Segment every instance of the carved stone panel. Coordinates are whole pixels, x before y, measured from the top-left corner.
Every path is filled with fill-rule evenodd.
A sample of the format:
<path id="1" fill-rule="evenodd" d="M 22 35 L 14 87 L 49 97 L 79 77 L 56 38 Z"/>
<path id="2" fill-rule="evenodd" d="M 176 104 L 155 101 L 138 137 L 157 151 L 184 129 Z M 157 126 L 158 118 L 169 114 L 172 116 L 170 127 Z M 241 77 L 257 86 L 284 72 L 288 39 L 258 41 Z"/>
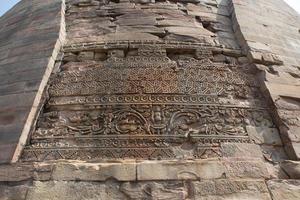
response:
<path id="1" fill-rule="evenodd" d="M 127 158 L 150 159 L 196 158 L 221 156 L 220 144 L 224 142 L 251 142 L 247 132 L 246 126 L 273 126 L 267 110 L 262 104 L 236 105 L 234 99 L 261 99 L 252 72 L 235 64 L 216 63 L 211 60 L 213 53 L 208 47 L 198 45 L 197 50 L 184 54 L 179 54 L 173 49 L 155 49 L 144 44 L 135 51 L 136 55 L 125 55 L 124 49 L 98 49 L 109 55 L 104 61 L 93 60 L 74 62 L 66 62 L 62 67 L 62 71 L 53 76 L 49 88 L 50 97 L 43 112 L 39 118 L 36 130 L 32 134 L 30 143 L 23 153 L 23 159 L 28 161 L 60 159 L 123 159 Z"/>
<path id="2" fill-rule="evenodd" d="M 82 4 L 71 0 L 67 2 L 66 18 L 68 42 L 63 48 L 64 57 L 58 71 L 52 75 L 48 90 L 48 98 L 40 115 L 22 156 L 23 161 L 38 161 L 58 159 L 79 159 L 86 160 L 109 159 L 159 159 L 219 157 L 223 155 L 220 149 L 221 144 L 227 142 L 252 143 L 246 128 L 247 126 L 274 127 L 255 78 L 257 72 L 251 66 L 239 64 L 237 58 L 243 56 L 239 49 L 220 44 L 217 40 L 219 36 L 213 33 L 214 22 L 208 22 L 206 18 L 193 11 L 192 7 L 202 7 L 196 3 L 165 1 L 157 2 L 121 1 L 104 1 L 98 4 L 86 3 Z M 226 35 L 233 35 L 229 17 L 224 17 L 222 23 L 229 26 Z M 206 6 L 214 8 L 211 4 Z"/>

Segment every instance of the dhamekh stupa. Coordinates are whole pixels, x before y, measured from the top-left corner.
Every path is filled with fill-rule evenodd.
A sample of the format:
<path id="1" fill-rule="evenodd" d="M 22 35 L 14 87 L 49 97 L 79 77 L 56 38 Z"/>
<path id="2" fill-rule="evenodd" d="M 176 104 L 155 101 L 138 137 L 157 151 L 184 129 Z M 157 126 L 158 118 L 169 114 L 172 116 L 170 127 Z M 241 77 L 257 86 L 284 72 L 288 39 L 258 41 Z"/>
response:
<path id="1" fill-rule="evenodd" d="M 282 0 L 22 0 L 0 19 L 0 200 L 300 200 L 300 16 Z"/>

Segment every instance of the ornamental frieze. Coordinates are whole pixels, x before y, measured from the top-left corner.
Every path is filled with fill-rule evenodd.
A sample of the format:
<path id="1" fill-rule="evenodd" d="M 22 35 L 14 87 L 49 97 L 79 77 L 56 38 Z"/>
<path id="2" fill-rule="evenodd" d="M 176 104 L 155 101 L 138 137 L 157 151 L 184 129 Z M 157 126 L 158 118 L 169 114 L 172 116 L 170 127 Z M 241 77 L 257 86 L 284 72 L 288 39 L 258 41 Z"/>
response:
<path id="1" fill-rule="evenodd" d="M 221 144 L 227 142 L 252 143 L 246 128 L 247 126 L 270 127 L 274 126 L 268 112 L 268 108 L 263 102 L 255 77 L 255 70 L 248 67 L 239 65 L 233 58 L 221 62 L 213 59 L 219 48 L 195 43 L 169 42 L 142 42 L 127 42 L 65 46 L 64 50 L 66 54 L 59 71 L 52 75 L 48 91 L 49 96 L 43 110 L 39 116 L 36 127 L 32 132 L 30 141 L 25 149 L 22 157 L 23 161 L 37 161 L 61 159 L 80 159 L 84 160 L 103 159 L 124 159 L 128 158 L 143 159 L 172 159 L 180 157 L 195 158 L 221 157 Z"/>

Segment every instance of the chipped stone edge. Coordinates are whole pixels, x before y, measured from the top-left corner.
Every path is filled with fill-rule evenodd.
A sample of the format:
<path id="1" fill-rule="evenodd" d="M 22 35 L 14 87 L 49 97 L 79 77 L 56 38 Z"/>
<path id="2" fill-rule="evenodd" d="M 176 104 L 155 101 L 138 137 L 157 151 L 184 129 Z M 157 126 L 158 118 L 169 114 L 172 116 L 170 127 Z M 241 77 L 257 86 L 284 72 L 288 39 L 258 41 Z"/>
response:
<path id="1" fill-rule="evenodd" d="M 251 41 L 249 41 L 245 38 L 245 34 L 240 26 L 239 18 L 243 17 L 239 10 L 239 6 L 241 5 L 241 1 L 230 0 L 231 12 L 231 16 L 233 24 L 234 29 L 234 33 L 238 42 L 239 43 L 244 54 L 246 55 L 250 62 L 252 64 L 258 69 L 262 72 L 257 78 L 260 83 L 260 88 L 273 110 L 272 113 L 274 121 L 279 130 L 280 136 L 285 150 L 289 158 L 289 159 L 298 160 L 297 155 L 297 151 L 294 147 L 292 141 L 286 140 L 286 132 L 283 128 L 281 119 L 278 113 L 278 110 L 275 104 L 274 99 L 272 95 L 272 91 L 268 87 L 267 83 L 265 80 L 266 73 L 265 71 L 269 66 L 276 65 L 284 65 L 284 63 L 280 56 L 271 51 L 271 49 L 267 50 L 263 50 L 255 49 L 251 48 Z M 266 67 L 261 67 L 261 65 L 264 66 Z"/>
<path id="2" fill-rule="evenodd" d="M 61 10 L 60 29 L 58 38 L 55 45 L 53 49 L 52 55 L 47 59 L 49 60 L 46 69 L 34 100 L 30 111 L 25 123 L 20 137 L 11 161 L 11 163 L 14 163 L 18 161 L 23 149 L 25 146 L 28 138 L 30 134 L 31 129 L 35 121 L 36 116 L 40 108 L 40 103 L 42 99 L 44 92 L 53 69 L 55 65 L 55 61 L 65 41 L 66 36 L 65 21 L 65 0 L 61 0 Z"/>

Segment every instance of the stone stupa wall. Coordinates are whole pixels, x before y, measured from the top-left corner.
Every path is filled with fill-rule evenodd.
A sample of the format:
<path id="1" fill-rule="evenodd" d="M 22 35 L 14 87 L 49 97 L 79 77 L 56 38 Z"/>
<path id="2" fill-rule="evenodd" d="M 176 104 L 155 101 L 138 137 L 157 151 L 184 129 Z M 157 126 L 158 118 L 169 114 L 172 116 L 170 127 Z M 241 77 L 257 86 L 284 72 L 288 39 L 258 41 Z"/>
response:
<path id="1" fill-rule="evenodd" d="M 0 163 L 5 163 L 10 162 L 17 153 L 22 150 L 34 121 L 35 116 L 40 108 L 40 104 L 43 92 L 53 68 L 58 52 L 61 46 L 61 42 L 64 37 L 63 32 L 64 25 L 61 26 L 62 15 L 61 10 L 62 5 L 60 0 L 49 1 L 29 0 L 24 0 L 0 18 L 0 81 Z"/>
<path id="2" fill-rule="evenodd" d="M 300 43 L 299 16 L 281 0 L 195 0 L 161 1 L 125 0 L 109 1 L 87 0 L 47 1 L 36 1 L 23 0 L 8 13 L 0 19 L 0 23 L 43 36 L 40 40 L 34 40 L 19 50 L 24 57 L 17 56 L 17 62 L 8 68 L 5 63 L 17 53 L 16 49 L 2 54 L 5 70 L 0 70 L 10 82 L 15 76 L 7 76 L 9 70 L 17 76 L 38 79 L 30 93 L 31 98 L 26 98 L 18 83 L 2 87 L 4 92 L 18 93 L 20 101 L 29 106 L 16 114 L 24 116 L 18 123 L 12 120 L 18 116 L 8 110 L 1 113 L 0 136 L 1 162 L 8 163 L 0 165 L 0 199 L 120 199 L 141 200 L 176 199 L 181 200 L 222 199 L 300 199 L 299 141 L 300 125 L 299 111 Z M 3 95 L 0 99 L 9 109 L 16 105 L 14 97 Z M 11 34 L 7 42 L 24 41 L 26 34 Z M 31 60 L 30 68 L 19 75 L 18 66 L 23 68 L 23 60 Z M 9 123 L 19 125 L 20 129 L 11 132 Z M 45 64 L 32 61 L 30 56 L 41 58 Z M 45 51 L 35 51 L 36 46 L 47 46 Z M 19 25 L 27 14 L 30 22 Z M 39 74 L 32 73 L 36 68 L 47 71 Z M 8 19 L 19 22 L 11 25 Z M 54 34 L 45 34 L 51 30 Z"/>

